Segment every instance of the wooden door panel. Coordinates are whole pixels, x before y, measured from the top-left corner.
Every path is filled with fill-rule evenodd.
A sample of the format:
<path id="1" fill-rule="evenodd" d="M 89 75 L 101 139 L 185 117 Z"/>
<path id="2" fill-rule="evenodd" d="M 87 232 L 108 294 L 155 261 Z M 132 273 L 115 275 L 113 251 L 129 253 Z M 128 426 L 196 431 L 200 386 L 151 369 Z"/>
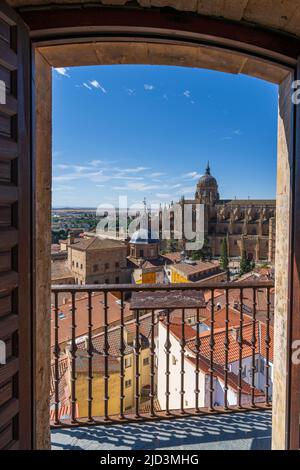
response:
<path id="1" fill-rule="evenodd" d="M 6 96 L 4 102 L 0 103 L 0 339 L 6 344 L 6 364 L 0 364 L 0 449 L 11 448 L 31 449 L 32 445 L 32 354 L 31 281 L 31 197 L 30 108 L 30 43 L 27 29 L 16 13 L 1 1 L 0 10 L 0 80 L 5 83 Z"/>

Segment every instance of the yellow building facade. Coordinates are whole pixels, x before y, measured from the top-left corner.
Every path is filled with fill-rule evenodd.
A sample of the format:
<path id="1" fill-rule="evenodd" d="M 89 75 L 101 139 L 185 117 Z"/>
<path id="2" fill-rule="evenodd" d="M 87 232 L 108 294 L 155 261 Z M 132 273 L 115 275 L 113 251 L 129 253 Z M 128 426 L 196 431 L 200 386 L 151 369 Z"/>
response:
<path id="1" fill-rule="evenodd" d="M 136 370 L 134 353 L 133 352 L 124 356 L 124 411 L 133 409 L 135 405 L 135 395 L 136 391 L 135 382 L 135 376 Z M 120 393 L 121 388 L 120 369 L 120 359 L 118 365 L 114 362 L 113 367 L 109 367 L 108 392 L 109 397 L 108 404 L 108 413 L 112 416 L 120 414 Z M 92 412 L 93 416 L 98 416 L 100 417 L 104 415 L 104 390 L 105 384 L 103 371 L 93 371 L 92 393 L 93 399 Z M 88 376 L 87 371 L 77 372 L 76 387 L 76 395 L 78 407 L 78 413 L 79 417 L 86 417 L 88 414 Z M 140 402 L 143 403 L 142 388 L 150 385 L 150 348 L 140 349 L 139 366 L 139 371 L 140 375 L 139 382 L 139 386 Z"/>

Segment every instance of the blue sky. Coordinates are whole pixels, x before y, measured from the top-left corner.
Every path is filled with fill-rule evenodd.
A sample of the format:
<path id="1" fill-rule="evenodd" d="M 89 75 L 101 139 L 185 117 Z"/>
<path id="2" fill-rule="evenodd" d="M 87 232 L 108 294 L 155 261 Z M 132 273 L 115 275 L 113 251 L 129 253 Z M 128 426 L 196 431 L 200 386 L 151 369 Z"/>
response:
<path id="1" fill-rule="evenodd" d="M 116 204 L 120 195 L 127 195 L 129 204 L 141 202 L 145 196 L 149 203 L 176 201 L 184 194 L 187 198 L 193 196 L 198 178 L 204 171 L 209 159 L 212 173 L 217 179 L 221 198 L 274 198 L 276 184 L 277 86 L 243 75 L 238 76 L 199 69 L 177 67 L 115 65 L 111 66 L 84 67 L 53 70 L 53 206 L 95 207 L 101 204 Z"/>

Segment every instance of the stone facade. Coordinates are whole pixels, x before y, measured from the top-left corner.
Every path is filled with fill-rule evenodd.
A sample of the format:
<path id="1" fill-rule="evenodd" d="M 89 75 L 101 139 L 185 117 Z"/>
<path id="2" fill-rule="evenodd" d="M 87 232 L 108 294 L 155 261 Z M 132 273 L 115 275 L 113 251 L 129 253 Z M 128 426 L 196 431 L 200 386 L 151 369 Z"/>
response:
<path id="1" fill-rule="evenodd" d="M 88 239 L 84 239 L 68 245 L 68 267 L 75 279 L 75 283 L 80 284 L 114 284 L 130 282 L 130 270 L 127 266 L 127 247 L 125 243 L 118 241 L 106 239 L 100 239 L 96 237 Z"/>
<path id="2" fill-rule="evenodd" d="M 205 234 L 213 257 L 220 256 L 222 240 L 227 238 L 228 254 L 231 257 L 240 257 L 245 249 L 249 259 L 257 260 L 264 260 L 274 263 L 275 243 L 275 220 L 276 204 L 275 200 L 226 200 L 220 199 L 217 181 L 211 174 L 209 164 L 208 164 L 204 175 L 200 177 L 197 186 L 194 200 L 188 200 L 182 199 L 181 204 L 204 204 L 205 224 Z"/>

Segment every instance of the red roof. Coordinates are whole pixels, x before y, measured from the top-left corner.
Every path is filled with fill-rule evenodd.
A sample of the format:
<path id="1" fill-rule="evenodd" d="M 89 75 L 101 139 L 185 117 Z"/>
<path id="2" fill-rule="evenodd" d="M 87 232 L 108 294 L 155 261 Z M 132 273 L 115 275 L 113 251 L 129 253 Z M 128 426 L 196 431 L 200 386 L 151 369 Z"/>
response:
<path id="1" fill-rule="evenodd" d="M 58 334 L 58 340 L 60 344 L 71 339 L 72 314 L 71 311 L 71 303 L 69 300 L 67 303 L 59 307 L 58 323 L 59 327 Z M 88 296 L 86 295 L 77 299 L 76 295 L 76 310 L 75 314 L 76 332 L 76 338 L 87 334 L 88 330 Z M 92 318 L 93 330 L 97 330 L 104 327 L 104 293 L 96 293 L 92 295 Z M 121 309 L 118 299 L 113 294 L 108 293 L 107 297 L 108 301 L 108 321 L 109 325 L 115 324 L 116 322 L 120 322 Z M 51 346 L 54 346 L 54 307 L 51 310 Z M 124 319 L 132 318 L 132 313 L 129 309 L 127 302 L 124 302 Z"/>

